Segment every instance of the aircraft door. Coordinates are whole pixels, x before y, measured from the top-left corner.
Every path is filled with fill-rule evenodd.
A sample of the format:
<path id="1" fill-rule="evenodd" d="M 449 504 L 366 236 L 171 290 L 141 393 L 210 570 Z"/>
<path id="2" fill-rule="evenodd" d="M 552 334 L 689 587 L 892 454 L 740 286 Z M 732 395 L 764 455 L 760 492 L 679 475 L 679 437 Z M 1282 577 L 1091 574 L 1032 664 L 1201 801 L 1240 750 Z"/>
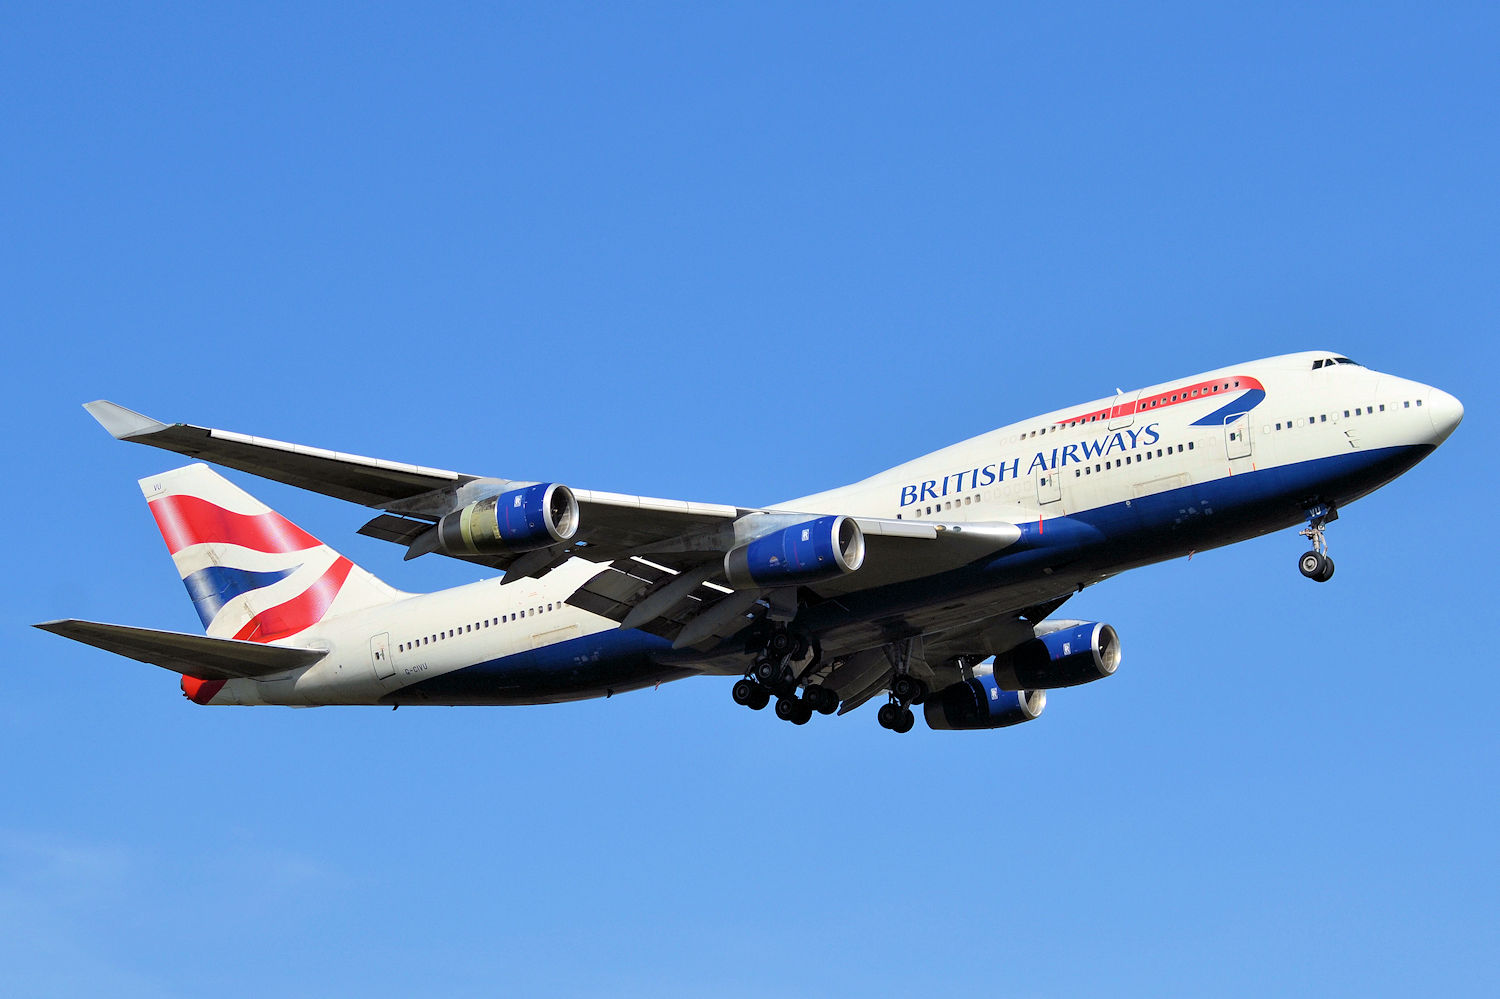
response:
<path id="1" fill-rule="evenodd" d="M 1037 479 L 1038 501 L 1043 505 L 1059 501 L 1061 497 L 1061 476 L 1057 470 L 1042 472 Z"/>
<path id="2" fill-rule="evenodd" d="M 1253 430 L 1249 414 L 1242 414 L 1225 424 L 1227 457 L 1231 460 L 1251 457 L 1253 448 Z"/>
<path id="3" fill-rule="evenodd" d="M 1137 391 L 1118 394 L 1115 398 L 1110 409 L 1108 429 L 1113 430 L 1124 428 L 1133 424 L 1137 400 L 1141 392 Z"/>
<path id="4" fill-rule="evenodd" d="M 374 674 L 377 679 L 382 679 L 392 676 L 396 670 L 390 653 L 388 632 L 371 637 L 371 660 Z"/>

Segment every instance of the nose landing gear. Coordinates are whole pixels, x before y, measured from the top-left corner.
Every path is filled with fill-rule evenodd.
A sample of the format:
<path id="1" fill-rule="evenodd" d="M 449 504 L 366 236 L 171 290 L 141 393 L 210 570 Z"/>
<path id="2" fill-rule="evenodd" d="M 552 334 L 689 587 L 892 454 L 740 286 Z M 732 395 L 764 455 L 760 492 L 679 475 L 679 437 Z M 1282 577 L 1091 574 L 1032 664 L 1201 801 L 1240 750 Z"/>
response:
<path id="1" fill-rule="evenodd" d="M 1338 518 L 1337 510 L 1331 505 L 1320 505 L 1309 509 L 1309 525 L 1299 533 L 1303 536 L 1309 538 L 1314 547 L 1299 558 L 1299 570 L 1306 577 L 1318 582 L 1327 582 L 1334 575 L 1335 565 L 1327 553 L 1328 548 L 1324 531 L 1325 526 Z"/>

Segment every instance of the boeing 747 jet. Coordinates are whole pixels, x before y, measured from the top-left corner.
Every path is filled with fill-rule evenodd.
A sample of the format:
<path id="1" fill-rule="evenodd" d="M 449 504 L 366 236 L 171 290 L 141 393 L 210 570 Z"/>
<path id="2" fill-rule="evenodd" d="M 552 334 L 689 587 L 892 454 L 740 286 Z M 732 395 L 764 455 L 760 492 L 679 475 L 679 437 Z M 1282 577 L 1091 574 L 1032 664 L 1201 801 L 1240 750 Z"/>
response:
<path id="1" fill-rule="evenodd" d="M 918 705 L 931 729 L 993 729 L 1035 719 L 1051 690 L 1108 678 L 1120 663 L 1120 638 L 1109 624 L 1053 617 L 1076 592 L 1124 571 L 1301 525 L 1300 573 L 1322 583 L 1335 574 L 1324 531 L 1349 504 L 1410 470 L 1452 433 L 1464 415 L 1458 399 L 1432 386 L 1373 371 L 1333 352 L 1311 351 L 1244 363 L 1068 407 L 986 433 L 836 489 L 759 508 L 649 498 L 482 476 L 344 454 L 186 424 L 164 424 L 104 400 L 85 407 L 117 439 L 146 444 L 378 509 L 360 533 L 402 546 L 406 558 L 437 554 L 493 568 L 503 576 L 423 595 L 392 588 L 199 462 L 141 479 L 141 489 L 207 634 L 197 635 L 75 620 L 50 621 L 36 627 L 179 673 L 184 696 L 201 705 L 520 705 L 608 696 L 694 675 L 731 676 L 734 701 L 801 726 L 815 714 L 846 713 L 879 696 L 882 727 L 909 732 Z"/>

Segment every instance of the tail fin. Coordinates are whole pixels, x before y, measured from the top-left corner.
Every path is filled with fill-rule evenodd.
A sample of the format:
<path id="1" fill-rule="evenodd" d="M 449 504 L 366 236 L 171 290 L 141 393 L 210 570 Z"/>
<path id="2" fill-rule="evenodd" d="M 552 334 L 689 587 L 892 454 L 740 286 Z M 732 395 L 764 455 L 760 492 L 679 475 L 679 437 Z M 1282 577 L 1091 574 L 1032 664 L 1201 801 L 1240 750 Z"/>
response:
<path id="1" fill-rule="evenodd" d="M 266 643 L 294 635 L 329 617 L 393 601 L 404 596 L 269 508 L 203 464 L 194 464 L 139 481 L 144 495 L 208 635 Z"/>

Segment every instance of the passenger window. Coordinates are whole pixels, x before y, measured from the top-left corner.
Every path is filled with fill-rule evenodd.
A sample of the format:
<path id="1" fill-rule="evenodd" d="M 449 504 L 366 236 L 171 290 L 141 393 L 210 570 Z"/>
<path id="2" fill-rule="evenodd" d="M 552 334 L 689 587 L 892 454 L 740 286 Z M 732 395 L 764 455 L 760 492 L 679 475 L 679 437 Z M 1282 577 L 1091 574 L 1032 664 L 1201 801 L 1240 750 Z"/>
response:
<path id="1" fill-rule="evenodd" d="M 1350 417 L 1351 414 L 1349 410 L 1345 410 L 1342 415 L 1346 418 Z"/>
<path id="2" fill-rule="evenodd" d="M 1417 407 L 1421 407 L 1423 405 L 1423 401 L 1419 398 L 1416 402 Z"/>
<path id="3" fill-rule="evenodd" d="M 1326 422 L 1327 420 L 1327 415 L 1323 413 L 1320 417 L 1320 422 Z"/>
<path id="4" fill-rule="evenodd" d="M 1405 401 L 1403 405 L 1404 405 L 1404 408 L 1410 408 L 1410 401 Z"/>
<path id="5" fill-rule="evenodd" d="M 1275 426 L 1276 431 L 1280 431 L 1282 429 L 1282 425 L 1279 421 Z"/>
<path id="6" fill-rule="evenodd" d="M 1187 446 L 1190 450 L 1195 448 L 1195 443 L 1190 441 Z M 1180 445 L 1179 448 L 1180 450 Z"/>

